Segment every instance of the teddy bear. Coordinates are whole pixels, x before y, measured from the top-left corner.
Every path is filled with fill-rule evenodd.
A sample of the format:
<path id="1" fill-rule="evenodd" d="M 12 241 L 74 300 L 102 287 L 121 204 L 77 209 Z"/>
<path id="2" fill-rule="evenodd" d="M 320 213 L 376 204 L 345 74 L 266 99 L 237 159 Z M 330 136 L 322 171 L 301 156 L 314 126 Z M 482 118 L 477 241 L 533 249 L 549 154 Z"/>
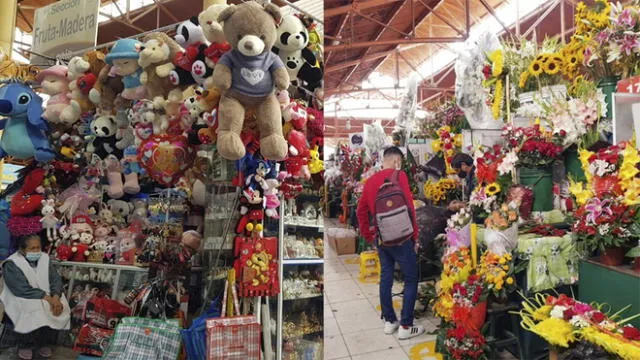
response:
<path id="1" fill-rule="evenodd" d="M 110 74 L 118 75 L 122 77 L 124 89 L 121 95 L 124 99 L 135 100 L 146 98 L 146 89 L 142 84 L 140 80 L 142 69 L 138 63 L 139 56 L 139 52 L 143 44 L 135 39 L 124 38 L 117 41 L 109 53 L 105 58 L 106 63 L 112 66 Z"/>
<path id="2" fill-rule="evenodd" d="M 205 58 L 204 51 L 207 47 L 206 41 L 207 41 L 201 28 L 197 17 L 193 16 L 188 20 L 181 23 L 176 27 L 176 34 L 175 39 L 178 44 L 184 48 L 184 51 L 178 52 L 172 60 L 175 67 L 170 73 L 169 77 L 172 84 L 178 86 L 190 85 L 197 83 L 196 79 L 192 76 L 192 71 L 194 63 L 199 60 L 204 62 Z M 202 75 L 203 79 L 209 76 L 210 71 Z"/>
<path id="3" fill-rule="evenodd" d="M 114 218 L 117 224 L 124 225 L 129 216 L 134 208 L 133 204 L 129 202 L 121 200 L 110 199 L 107 203 L 108 209 L 114 214 Z"/>
<path id="4" fill-rule="evenodd" d="M 120 241 L 119 246 L 120 253 L 119 257 L 116 262 L 117 264 L 124 265 L 133 265 L 136 249 L 135 241 L 129 232 L 124 231 L 120 231 L 118 236 L 120 237 Z M 121 238 L 120 235 L 121 233 L 123 233 Z"/>
<path id="5" fill-rule="evenodd" d="M 82 232 L 77 240 L 74 240 L 71 245 L 71 249 L 72 253 L 70 261 L 81 262 L 86 262 L 87 258 L 90 254 L 89 248 L 93 240 L 93 235 L 89 232 Z"/>
<path id="6" fill-rule="evenodd" d="M 112 154 L 118 158 L 122 158 L 122 150 L 116 146 L 117 141 L 116 134 L 118 129 L 117 124 L 116 117 L 109 113 L 97 113 L 95 119 L 90 123 L 90 127 L 95 137 L 87 146 L 87 151 L 91 153 L 96 154 L 99 158 L 103 159 Z"/>
<path id="7" fill-rule="evenodd" d="M 122 79 L 122 77 L 112 72 L 113 65 L 105 65 L 101 70 L 93 87 L 89 92 L 89 100 L 99 108 L 105 111 L 111 110 L 115 107 L 119 100 L 123 100 L 119 96 L 125 88 Z M 127 104 L 121 104 L 126 107 Z"/>
<path id="8" fill-rule="evenodd" d="M 182 117 L 182 121 L 185 127 L 191 130 L 187 131 L 189 143 L 193 145 L 209 144 L 215 141 L 214 132 L 214 127 L 216 122 L 214 116 L 217 113 L 210 105 L 214 103 L 210 95 L 215 89 L 210 90 L 197 90 L 193 95 L 186 98 L 183 102 L 181 109 Z"/>
<path id="9" fill-rule="evenodd" d="M 116 241 L 113 240 L 109 241 L 105 249 L 103 259 L 103 263 L 111 264 L 115 264 L 116 256 L 116 247 L 115 242 Z"/>
<path id="10" fill-rule="evenodd" d="M 309 34 L 306 26 L 298 16 L 292 15 L 286 15 L 282 17 L 282 21 L 278 27 L 276 42 L 273 50 L 281 59 L 285 65 L 291 79 L 299 79 L 306 83 L 306 88 L 311 92 L 320 87 L 323 76 L 323 71 L 319 65 L 319 61 L 308 47 L 309 41 Z"/>
<path id="11" fill-rule="evenodd" d="M 214 70 L 213 85 L 223 93 L 219 107 L 217 148 L 222 157 L 233 161 L 241 159 L 246 152 L 241 136 L 247 108 L 256 110 L 257 121 L 260 131 L 260 147 L 262 155 L 270 160 L 281 161 L 287 156 L 287 143 L 282 132 L 280 105 L 273 89 L 284 90 L 288 88 L 290 82 L 287 70 L 279 57 L 270 51 L 276 40 L 277 33 L 276 26 L 282 18 L 279 7 L 269 3 L 263 6 L 255 2 L 246 2 L 239 5 L 231 5 L 221 13 L 218 20 L 223 23 L 225 37 L 230 43 L 233 49 L 222 56 Z"/>
<path id="12" fill-rule="evenodd" d="M 60 120 L 67 125 L 72 125 L 80 119 L 81 114 L 92 111 L 95 106 L 89 99 L 89 93 L 95 84 L 100 73 L 105 64 L 104 60 L 105 58 L 104 54 L 98 51 L 90 51 L 82 57 L 77 56 L 72 58 L 68 65 L 67 77 L 69 82 L 70 95 L 69 93 L 71 106 L 64 109 L 60 116 Z"/>
<path id="13" fill-rule="evenodd" d="M 37 75 L 36 80 L 41 86 L 42 92 L 50 96 L 42 116 L 44 118 L 50 123 L 54 124 L 60 122 L 60 116 L 63 110 L 70 105 L 70 97 L 69 82 L 67 78 L 67 67 L 63 65 L 55 65 L 42 71 Z"/>
<path id="14" fill-rule="evenodd" d="M 134 128 L 129 119 L 128 113 L 129 109 L 121 109 L 117 111 L 115 116 L 117 128 L 116 137 L 117 140 L 116 145 L 117 148 L 123 150 L 135 144 L 135 139 Z"/>
<path id="15" fill-rule="evenodd" d="M 218 20 L 220 13 L 228 7 L 226 0 L 216 0 L 209 7 L 199 14 L 198 19 L 204 35 L 210 44 L 204 51 L 205 58 L 204 61 L 200 60 L 195 61 L 192 67 L 192 74 L 198 83 L 202 84 L 207 88 L 211 88 L 213 85 L 211 77 L 205 74 L 211 75 L 215 66 L 223 54 L 231 50 L 231 46 L 225 39 L 222 25 Z"/>
<path id="16" fill-rule="evenodd" d="M 175 86 L 170 80 L 169 75 L 175 68 L 172 60 L 182 50 L 179 44 L 166 34 L 161 32 L 148 34 L 144 39 L 144 43 L 141 49 L 138 64 L 142 67 L 143 71 L 140 77 L 141 82 L 146 88 L 148 99 L 154 99 L 157 97 L 166 98 Z"/>

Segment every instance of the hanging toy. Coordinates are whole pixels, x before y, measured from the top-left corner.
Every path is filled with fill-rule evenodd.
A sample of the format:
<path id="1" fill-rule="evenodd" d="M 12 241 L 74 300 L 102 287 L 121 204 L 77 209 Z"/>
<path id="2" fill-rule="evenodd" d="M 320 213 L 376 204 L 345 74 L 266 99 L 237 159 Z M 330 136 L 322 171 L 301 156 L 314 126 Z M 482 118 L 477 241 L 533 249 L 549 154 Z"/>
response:
<path id="1" fill-rule="evenodd" d="M 40 221 L 42 224 L 42 228 L 46 230 L 48 240 L 51 241 L 55 240 L 57 237 L 57 227 L 59 223 L 59 219 L 55 217 L 55 202 L 52 198 L 47 200 L 42 200 L 42 209 L 41 211 L 42 217 Z"/>
<path id="2" fill-rule="evenodd" d="M 317 174 L 323 171 L 324 169 L 324 165 L 322 160 L 320 160 L 319 155 L 319 150 L 317 146 L 315 147 L 309 151 L 310 155 L 309 168 L 311 174 Z"/>
<path id="3" fill-rule="evenodd" d="M 138 150 L 141 165 L 146 171 L 152 179 L 163 185 L 168 186 L 174 185 L 189 167 L 191 167 L 195 157 L 195 151 L 189 145 L 186 137 L 182 136 L 160 135 L 162 136 L 154 136 L 143 142 Z"/>
<path id="4" fill-rule="evenodd" d="M 236 227 L 236 233 L 243 234 L 261 233 L 263 229 L 264 211 L 264 199 L 260 191 L 261 190 L 249 188 L 243 191 L 243 196 L 241 199 L 240 212 L 241 216 Z"/>
<path id="5" fill-rule="evenodd" d="M 56 123 L 60 121 L 60 115 L 65 108 L 70 105 L 70 97 L 69 82 L 67 78 L 67 67 L 63 65 L 55 65 L 42 71 L 37 75 L 36 80 L 41 86 L 42 92 L 50 96 L 45 110 L 42 116 L 50 123 Z"/>
<path id="6" fill-rule="evenodd" d="M 133 39 L 119 39 L 115 44 L 109 53 L 105 58 L 106 63 L 112 66 L 111 73 L 117 75 L 122 76 L 122 81 L 124 85 L 124 89 L 121 95 L 123 98 L 131 100 L 138 100 L 146 97 L 146 90 L 139 79 L 143 69 L 138 65 L 139 53 L 143 43 Z"/>
<path id="7" fill-rule="evenodd" d="M 33 157 L 39 162 L 49 162 L 55 157 L 55 153 L 51 150 L 49 142 L 45 132 L 49 130 L 47 123 L 42 117 L 43 112 L 42 107 L 43 99 L 36 94 L 30 86 L 17 82 L 9 82 L 0 89 L 0 115 L 7 118 L 0 121 L 0 130 L 4 130 L 0 139 L 0 160 L 8 155 L 21 160 Z"/>

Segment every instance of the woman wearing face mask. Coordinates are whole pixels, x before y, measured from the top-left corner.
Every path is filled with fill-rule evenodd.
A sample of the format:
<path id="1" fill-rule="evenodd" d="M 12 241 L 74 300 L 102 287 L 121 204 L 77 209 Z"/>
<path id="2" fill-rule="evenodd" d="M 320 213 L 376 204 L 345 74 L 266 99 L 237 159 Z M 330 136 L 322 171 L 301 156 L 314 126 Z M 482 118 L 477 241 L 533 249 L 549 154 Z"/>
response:
<path id="1" fill-rule="evenodd" d="M 43 358 L 50 358 L 53 353 L 47 342 L 56 337 L 53 330 L 65 330 L 70 328 L 70 311 L 69 306 L 62 293 L 63 285 L 60 277 L 53 267 L 47 254 L 42 252 L 41 239 L 35 235 L 23 237 L 19 241 L 19 250 L 9 257 L 3 265 L 3 276 L 5 285 L 0 295 L 0 299 L 4 305 L 6 313 L 14 325 L 14 331 L 20 335 L 18 346 L 18 355 L 20 359 L 29 360 L 33 358 L 33 347 L 39 348 L 39 355 Z"/>

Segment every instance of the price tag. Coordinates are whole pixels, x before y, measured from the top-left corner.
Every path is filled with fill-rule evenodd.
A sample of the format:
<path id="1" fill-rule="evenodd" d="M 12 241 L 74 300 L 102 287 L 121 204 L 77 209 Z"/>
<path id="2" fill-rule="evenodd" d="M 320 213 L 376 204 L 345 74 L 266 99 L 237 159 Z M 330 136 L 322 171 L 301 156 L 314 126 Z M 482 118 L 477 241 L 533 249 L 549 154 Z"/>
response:
<path id="1" fill-rule="evenodd" d="M 619 81 L 617 85 L 617 92 L 621 93 L 625 93 L 640 94 L 640 75 L 629 78 L 625 79 Z"/>

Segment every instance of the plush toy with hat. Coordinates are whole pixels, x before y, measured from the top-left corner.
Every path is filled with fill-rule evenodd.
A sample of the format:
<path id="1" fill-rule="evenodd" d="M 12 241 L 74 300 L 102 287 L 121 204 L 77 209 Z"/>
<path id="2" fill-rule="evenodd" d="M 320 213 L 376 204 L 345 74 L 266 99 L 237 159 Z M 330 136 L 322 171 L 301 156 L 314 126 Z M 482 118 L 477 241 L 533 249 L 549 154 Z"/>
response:
<path id="1" fill-rule="evenodd" d="M 237 160 L 242 158 L 246 151 L 241 136 L 246 110 L 251 109 L 256 110 L 260 136 L 261 152 L 263 156 L 271 160 L 280 161 L 284 159 L 287 153 L 287 143 L 282 132 L 280 105 L 274 90 L 285 90 L 290 84 L 288 73 L 281 59 L 270 51 L 276 40 L 277 35 L 276 26 L 281 20 L 280 8 L 272 4 L 261 5 L 255 2 L 246 2 L 239 5 L 231 5 L 221 13 L 218 20 L 223 23 L 225 37 L 230 43 L 233 49 L 222 56 L 214 69 L 213 80 L 214 86 L 223 92 L 219 107 L 219 121 L 217 145 L 220 155 L 229 160 Z"/>
<path id="2" fill-rule="evenodd" d="M 60 121 L 60 115 L 64 109 L 70 105 L 70 97 L 69 82 L 67 78 L 67 67 L 63 65 L 55 65 L 42 71 L 36 76 L 36 80 L 41 86 L 42 92 L 50 96 L 45 109 L 43 116 L 49 123 L 56 123 Z"/>
<path id="3" fill-rule="evenodd" d="M 142 43 L 134 39 L 119 39 L 115 44 L 109 53 L 105 58 L 106 63 L 111 65 L 111 74 L 122 76 L 122 80 L 124 89 L 121 95 L 123 98 L 131 100 L 138 100 L 146 97 L 146 90 L 140 80 L 142 69 L 138 63 Z"/>

